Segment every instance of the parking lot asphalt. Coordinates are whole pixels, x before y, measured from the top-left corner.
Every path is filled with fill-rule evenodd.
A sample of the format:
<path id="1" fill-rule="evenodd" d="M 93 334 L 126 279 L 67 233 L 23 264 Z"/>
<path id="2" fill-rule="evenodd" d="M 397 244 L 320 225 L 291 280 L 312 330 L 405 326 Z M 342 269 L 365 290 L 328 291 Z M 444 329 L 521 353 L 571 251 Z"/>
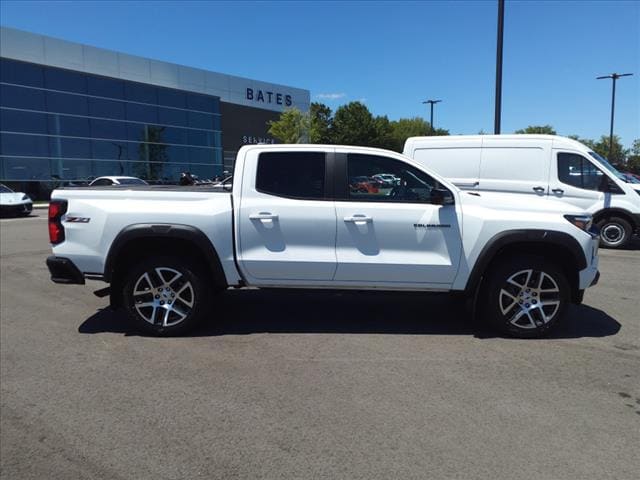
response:
<path id="1" fill-rule="evenodd" d="M 395 293 L 236 291 L 221 296 L 211 320 L 187 338 L 155 338 L 140 336 L 130 330 L 122 315 L 106 309 L 107 301 L 91 295 L 102 283 L 68 287 L 51 283 L 44 262 L 49 251 L 44 210 L 29 218 L 0 220 L 0 477 L 8 479 L 391 479 L 636 479 L 640 468 L 640 245 L 626 251 L 601 251 L 601 283 L 586 292 L 584 305 L 571 307 L 566 325 L 550 338 L 529 341 L 500 338 L 469 322 L 457 302 L 446 296 Z"/>

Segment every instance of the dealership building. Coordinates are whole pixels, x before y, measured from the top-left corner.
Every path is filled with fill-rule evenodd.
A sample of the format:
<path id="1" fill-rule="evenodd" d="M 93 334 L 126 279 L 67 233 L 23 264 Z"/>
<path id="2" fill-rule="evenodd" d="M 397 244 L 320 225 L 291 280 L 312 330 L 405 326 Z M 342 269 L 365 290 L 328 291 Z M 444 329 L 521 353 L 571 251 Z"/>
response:
<path id="1" fill-rule="evenodd" d="M 243 144 L 276 142 L 268 133 L 267 122 L 278 118 L 280 112 L 287 108 L 309 109 L 310 95 L 307 90 L 204 70 L 121 53 L 0 26 L 0 182 L 38 198 L 46 198 L 51 190 L 60 185 L 79 183 L 104 175 L 131 175 L 155 182 L 176 182 L 182 172 L 188 171 L 202 178 L 212 178 L 232 169 L 236 153 Z"/>

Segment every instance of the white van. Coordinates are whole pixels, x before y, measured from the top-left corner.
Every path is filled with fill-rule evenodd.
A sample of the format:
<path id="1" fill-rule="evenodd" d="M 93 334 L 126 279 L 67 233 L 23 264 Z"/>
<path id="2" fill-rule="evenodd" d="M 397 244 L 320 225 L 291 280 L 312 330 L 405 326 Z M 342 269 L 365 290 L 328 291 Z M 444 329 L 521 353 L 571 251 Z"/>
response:
<path id="1" fill-rule="evenodd" d="M 406 140 L 403 153 L 449 179 L 461 189 L 476 191 L 493 191 L 552 197 L 563 200 L 593 214 L 595 223 L 600 227 L 602 245 L 617 249 L 627 244 L 634 233 L 640 233 L 640 184 L 618 172 L 608 161 L 578 141 L 563 137 L 550 135 L 477 135 L 473 136 L 452 136 L 412 137 Z"/>

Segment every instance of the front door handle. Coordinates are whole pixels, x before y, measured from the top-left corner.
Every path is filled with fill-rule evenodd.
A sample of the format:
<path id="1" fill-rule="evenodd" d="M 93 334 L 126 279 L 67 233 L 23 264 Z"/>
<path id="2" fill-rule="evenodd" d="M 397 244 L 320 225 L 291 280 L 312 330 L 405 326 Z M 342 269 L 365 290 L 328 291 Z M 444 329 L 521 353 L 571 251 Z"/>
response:
<path id="1" fill-rule="evenodd" d="M 271 222 L 278 219 L 278 215 L 277 214 L 273 214 L 269 212 L 260 212 L 258 213 L 250 214 L 249 217 L 250 220 L 259 220 L 265 222 Z"/>
<path id="2" fill-rule="evenodd" d="M 559 188 L 554 188 L 556 189 L 552 189 L 552 192 L 556 194 L 560 195 L 564 193 L 564 190 Z"/>
<path id="3" fill-rule="evenodd" d="M 354 223 L 357 225 L 363 225 L 367 223 L 371 223 L 373 221 L 372 217 L 366 215 L 360 214 L 356 214 L 352 216 L 348 216 L 344 217 L 344 222 L 350 223 Z"/>
<path id="4" fill-rule="evenodd" d="M 533 190 L 537 193 L 541 193 L 545 191 L 545 188 L 540 186 L 535 186 L 537 187 L 533 187 Z"/>

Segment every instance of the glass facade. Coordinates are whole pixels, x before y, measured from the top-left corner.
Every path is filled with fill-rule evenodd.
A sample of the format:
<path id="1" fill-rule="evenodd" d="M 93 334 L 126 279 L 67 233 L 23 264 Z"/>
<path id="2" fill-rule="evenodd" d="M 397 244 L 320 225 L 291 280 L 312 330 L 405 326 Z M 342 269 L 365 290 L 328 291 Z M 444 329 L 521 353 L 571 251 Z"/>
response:
<path id="1" fill-rule="evenodd" d="M 71 183 L 83 183 L 102 175 L 124 175 L 140 177 L 152 183 L 176 183 L 182 171 L 188 171 L 202 178 L 210 178 L 222 174 L 223 164 L 221 129 L 220 100 L 214 96 L 89 74 L 2 58 L 0 66 L 0 182 L 26 185 L 22 190 L 36 197 L 42 197 L 55 187 Z"/>

